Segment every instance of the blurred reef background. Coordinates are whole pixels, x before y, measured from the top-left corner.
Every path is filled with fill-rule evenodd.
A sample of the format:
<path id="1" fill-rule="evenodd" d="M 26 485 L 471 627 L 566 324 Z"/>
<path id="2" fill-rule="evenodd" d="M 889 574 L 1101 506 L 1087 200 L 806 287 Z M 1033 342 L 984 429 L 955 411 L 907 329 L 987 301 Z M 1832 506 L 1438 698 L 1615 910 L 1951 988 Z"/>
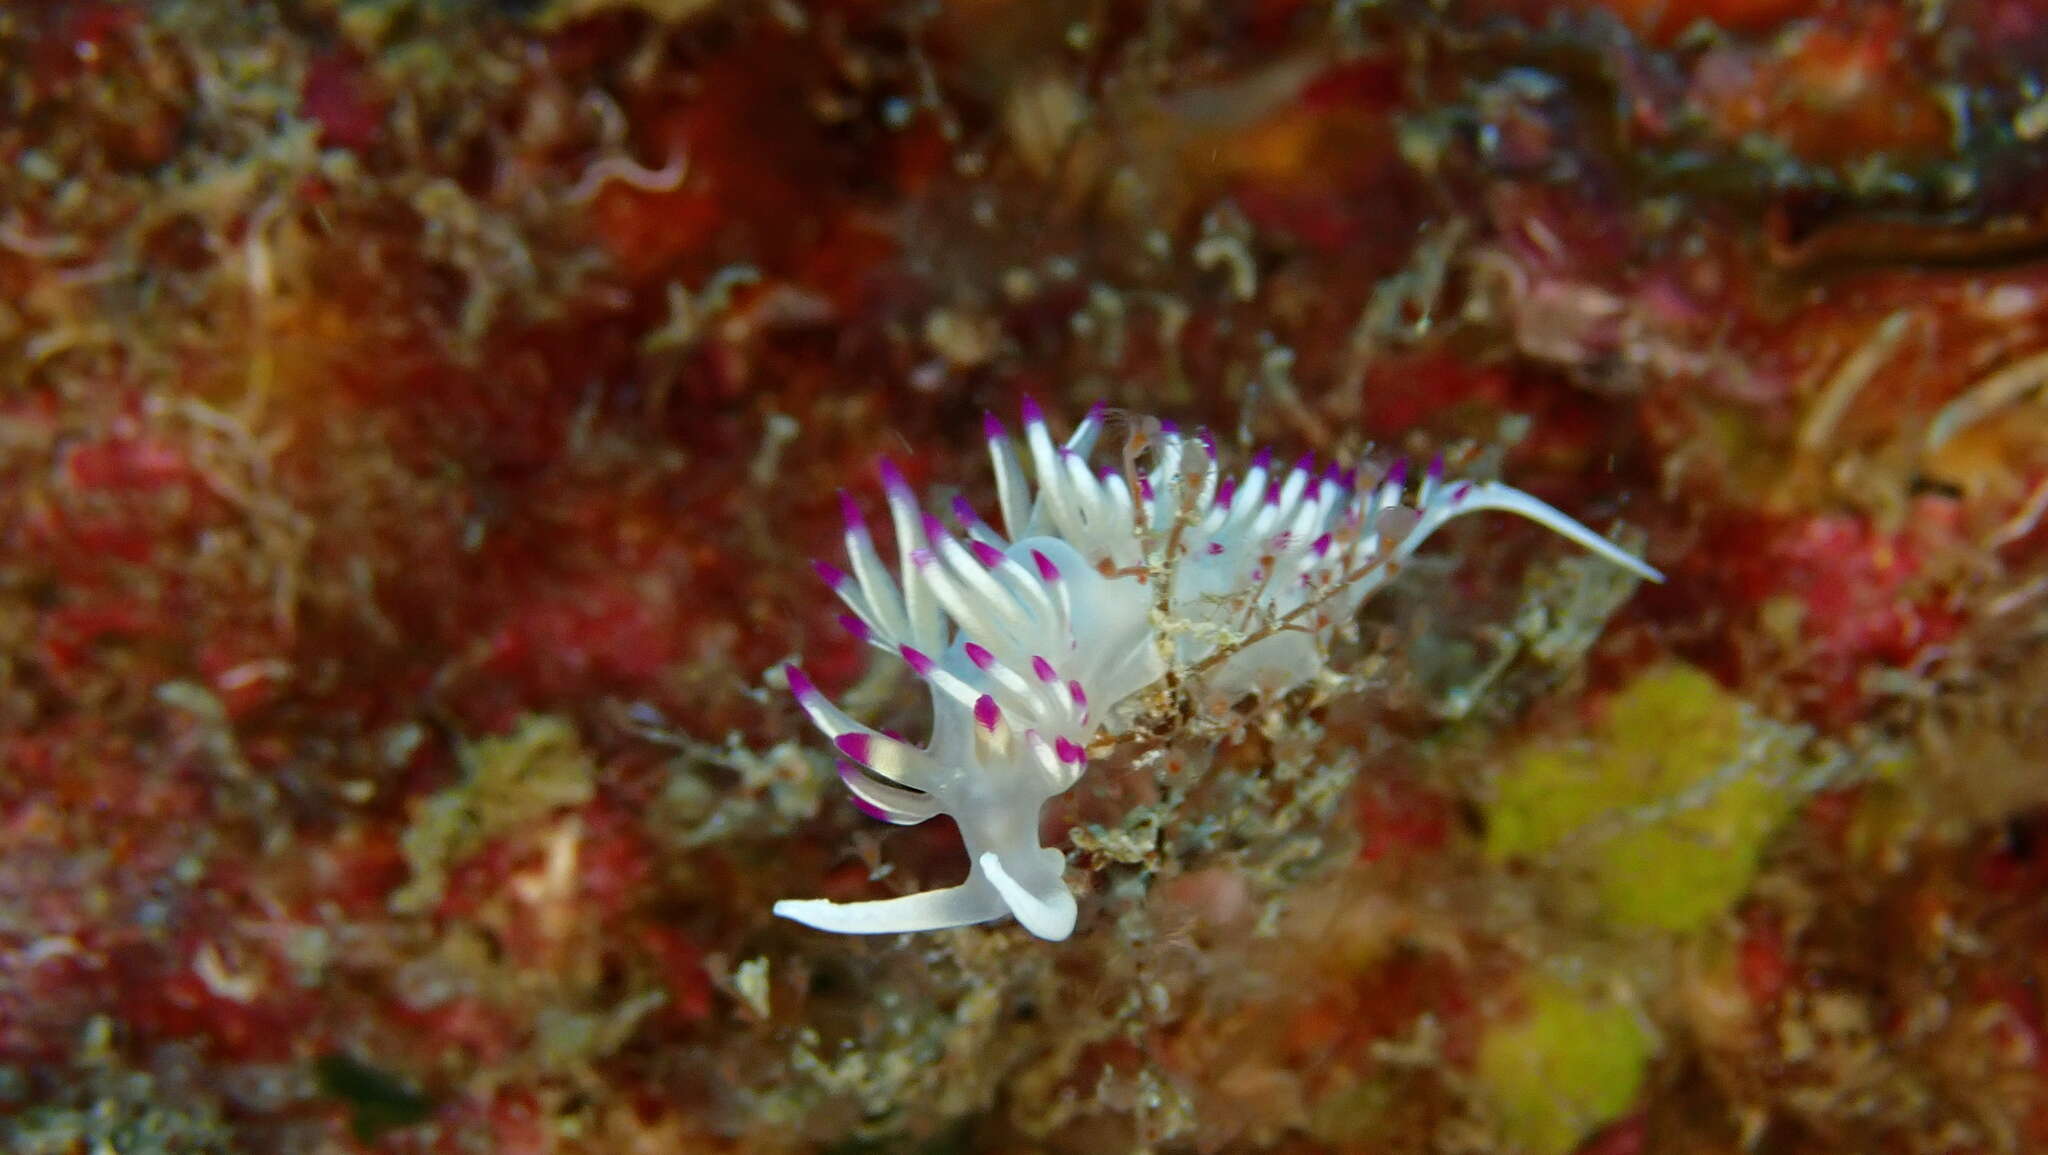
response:
<path id="1" fill-rule="evenodd" d="M 2048 1150 L 2048 5 L 2034 0 L 537 0 L 81 1 L 0 8 L 0 1146 L 13 1153 L 1372 1153 L 1988 1155 Z M 1368 610 L 1336 673 L 1277 701 L 1224 703 L 1097 764 L 1046 816 L 1084 899 L 1076 937 L 1049 945 L 1008 923 L 901 939 L 837 938 L 769 917 L 782 896 L 873 897 L 955 882 L 966 869 L 950 829 L 887 829 L 854 811 L 776 672 L 792 656 L 868 717 L 919 725 L 921 689 L 846 638 L 806 559 L 837 553 L 839 487 L 878 511 L 873 462 L 893 454 L 927 492 L 989 496 L 979 419 L 1030 394 L 1068 423 L 1094 402 L 1212 428 L 1235 466 L 1257 445 L 1337 456 L 1449 453 L 1615 533 L 1671 576 L 1648 588 L 1520 523 L 1458 524 Z"/>

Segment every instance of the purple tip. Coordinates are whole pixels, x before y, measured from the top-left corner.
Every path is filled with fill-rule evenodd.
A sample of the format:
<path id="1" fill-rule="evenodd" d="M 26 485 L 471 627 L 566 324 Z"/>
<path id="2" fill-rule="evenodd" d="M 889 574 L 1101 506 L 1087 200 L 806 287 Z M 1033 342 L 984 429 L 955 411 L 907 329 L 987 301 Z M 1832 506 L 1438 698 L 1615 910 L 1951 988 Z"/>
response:
<path id="1" fill-rule="evenodd" d="M 1359 478 L 1359 474 L 1357 468 L 1348 468 L 1342 472 L 1338 480 L 1348 490 L 1356 490 Z"/>
<path id="2" fill-rule="evenodd" d="M 1235 478 L 1226 477 L 1220 482 L 1215 500 L 1216 508 L 1228 510 L 1235 496 L 1238 484 Z"/>
<path id="3" fill-rule="evenodd" d="M 858 504 L 849 492 L 841 488 L 838 494 L 842 516 L 848 529 L 866 532 L 866 522 Z"/>
<path id="4" fill-rule="evenodd" d="M 1056 756 L 1062 763 L 1079 763 L 1085 760 L 1085 752 L 1079 745 L 1063 736 L 1056 738 L 1055 745 Z"/>
<path id="5" fill-rule="evenodd" d="M 1178 424 L 1174 421 L 1169 419 L 1162 419 L 1160 423 L 1160 430 L 1162 434 L 1169 435 L 1177 435 L 1179 432 Z"/>
<path id="6" fill-rule="evenodd" d="M 988 670 L 996 664 L 996 660 L 990 651 L 976 643 L 968 642 L 964 646 L 964 651 L 966 655 L 979 669 Z"/>
<path id="7" fill-rule="evenodd" d="M 944 525 L 937 517 L 929 513 L 924 513 L 921 517 L 921 526 L 926 537 L 930 540 L 936 541 L 944 538 L 949 535 Z"/>
<path id="8" fill-rule="evenodd" d="M 1139 492 L 1142 499 L 1148 501 L 1154 500 L 1155 495 L 1154 490 L 1149 478 L 1139 477 Z"/>
<path id="9" fill-rule="evenodd" d="M 1208 429 L 1204 428 L 1199 431 L 1198 436 L 1209 456 L 1213 459 L 1218 455 L 1216 444 L 1213 434 Z"/>
<path id="10" fill-rule="evenodd" d="M 856 732 L 850 732 L 837 736 L 834 740 L 834 744 L 846 757 L 863 764 L 869 763 L 872 752 L 872 741 L 869 735 Z"/>
<path id="11" fill-rule="evenodd" d="M 1061 575 L 1059 569 L 1048 557 L 1038 550 L 1032 550 L 1032 556 L 1042 580 L 1049 582 L 1058 581 Z"/>
<path id="12" fill-rule="evenodd" d="M 1282 485 L 1277 479 L 1269 483 L 1265 499 L 1265 503 L 1270 506 L 1277 506 L 1280 501 Z"/>
<path id="13" fill-rule="evenodd" d="M 1333 460 L 1326 467 L 1321 476 L 1321 480 L 1332 482 L 1338 482 L 1342 480 L 1343 472 L 1337 462 Z"/>
<path id="14" fill-rule="evenodd" d="M 1080 683 L 1076 680 L 1070 680 L 1067 685 L 1070 695 L 1076 706 L 1085 709 L 1088 699 Z"/>
<path id="15" fill-rule="evenodd" d="M 1472 482 L 1460 482 L 1449 491 L 1449 500 L 1453 503 L 1460 503 L 1470 496 L 1474 486 Z"/>
<path id="16" fill-rule="evenodd" d="M 926 568 L 936 564 L 936 559 L 933 551 L 927 548 L 918 548 L 911 551 L 912 564 L 920 568 Z"/>
<path id="17" fill-rule="evenodd" d="M 1042 681 L 1051 684 L 1057 684 L 1057 674 L 1051 665 L 1044 657 L 1035 655 L 1032 659 L 1032 666 L 1034 674 Z"/>
<path id="18" fill-rule="evenodd" d="M 859 618 L 852 615 L 844 614 L 838 616 L 837 621 L 848 633 L 858 641 L 865 643 L 871 640 L 872 632 L 869 626 Z"/>
<path id="19" fill-rule="evenodd" d="M 1023 420 L 1027 425 L 1034 424 L 1042 424 L 1044 420 L 1044 413 L 1035 398 L 1027 394 L 1023 398 L 1020 406 Z"/>
<path id="20" fill-rule="evenodd" d="M 1004 555 L 994 547 L 984 542 L 977 540 L 970 540 L 967 545 L 975 557 L 984 567 L 993 568 L 1001 564 L 1004 559 Z"/>
<path id="21" fill-rule="evenodd" d="M 1443 455 L 1439 453 L 1433 457 L 1427 469 L 1427 478 L 1432 484 L 1441 482 L 1445 472 L 1445 461 Z"/>
<path id="22" fill-rule="evenodd" d="M 975 720 L 984 730 L 993 733 L 1001 720 L 1001 712 L 991 695 L 983 695 L 977 699 L 973 709 Z"/>
<path id="23" fill-rule="evenodd" d="M 1409 470 L 1409 463 L 1405 457 L 1396 461 L 1390 468 L 1385 478 L 1385 483 L 1399 487 L 1406 486 Z"/>
<path id="24" fill-rule="evenodd" d="M 816 688 L 804 671 L 798 666 L 791 664 L 784 667 L 786 681 L 794 696 L 801 700 L 816 694 Z"/>
<path id="25" fill-rule="evenodd" d="M 1254 469 L 1264 469 L 1270 467 L 1274 452 L 1269 448 L 1262 448 L 1254 457 L 1252 465 Z"/>
<path id="26" fill-rule="evenodd" d="M 982 520 L 970 502 L 962 495 L 956 495 L 952 500 L 951 507 L 957 519 L 965 526 L 971 526 L 981 524 Z"/>
<path id="27" fill-rule="evenodd" d="M 1315 455 L 1311 452 L 1303 455 L 1294 465 L 1294 471 L 1304 473 L 1312 473 L 1314 469 Z"/>
<path id="28" fill-rule="evenodd" d="M 1211 556 L 1221 556 L 1225 551 L 1225 547 L 1221 542 L 1211 541 L 1207 546 L 1207 553 Z"/>
<path id="29" fill-rule="evenodd" d="M 934 668 L 934 663 L 931 658 L 922 652 L 907 645 L 899 646 L 899 653 L 917 676 L 924 677 L 929 676 Z"/>
<path id="30" fill-rule="evenodd" d="M 1001 439 L 1007 436 L 1006 430 L 1001 421 L 991 412 L 985 411 L 983 417 L 983 429 L 986 438 L 992 441 Z"/>
<path id="31" fill-rule="evenodd" d="M 849 579 L 847 574 L 830 563 L 819 560 L 814 560 L 810 563 L 820 579 L 835 590 L 842 589 Z"/>
<path id="32" fill-rule="evenodd" d="M 1090 406 L 1084 418 L 1084 422 L 1095 422 L 1101 419 L 1106 410 L 1106 403 L 1099 400 Z"/>
<path id="33" fill-rule="evenodd" d="M 883 486 L 893 498 L 909 492 L 909 486 L 899 467 L 890 458 L 884 457 L 879 461 L 878 470 Z"/>
<path id="34" fill-rule="evenodd" d="M 1326 532 L 1317 538 L 1312 544 L 1312 550 L 1318 558 L 1327 555 L 1333 543 L 1333 536 Z"/>

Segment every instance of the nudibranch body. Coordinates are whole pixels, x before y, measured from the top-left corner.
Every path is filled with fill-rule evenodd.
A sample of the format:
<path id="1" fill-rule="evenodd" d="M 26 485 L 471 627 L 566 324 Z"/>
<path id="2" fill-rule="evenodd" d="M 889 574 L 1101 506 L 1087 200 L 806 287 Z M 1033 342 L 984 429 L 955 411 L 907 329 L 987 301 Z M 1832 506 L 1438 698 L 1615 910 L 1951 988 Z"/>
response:
<path id="1" fill-rule="evenodd" d="M 1087 748 L 1118 716 L 1116 707 L 1174 669 L 1210 697 L 1282 692 L 1319 672 L 1327 638 L 1446 521 L 1485 509 L 1520 514 L 1648 580 L 1662 580 L 1655 570 L 1544 502 L 1498 482 L 1446 481 L 1440 459 L 1412 484 L 1401 464 L 1376 480 L 1307 459 L 1282 472 L 1262 453 L 1240 477 L 1222 477 L 1212 442 L 1162 423 L 1149 437 L 1144 468 L 1128 453 L 1121 468 L 1095 472 L 1088 459 L 1104 426 L 1100 406 L 1060 445 L 1036 405 L 1026 401 L 1023 426 L 1034 486 L 1007 431 L 992 417 L 985 423 L 1006 538 L 963 501 L 954 502 L 957 533 L 923 509 L 900 473 L 885 461 L 882 473 L 900 560 L 892 577 L 856 504 L 845 499 L 847 571 L 819 562 L 819 571 L 852 613 L 842 620 L 858 637 L 904 660 L 931 687 L 932 737 L 923 747 L 855 722 L 793 666 L 786 673 L 799 705 L 843 755 L 838 771 L 858 807 L 881 821 L 911 825 L 943 813 L 955 819 L 968 850 L 970 876 L 959 886 L 875 901 L 784 900 L 774 913 L 820 929 L 849 933 L 891 933 L 955 927 L 1011 915 L 1039 938 L 1062 940 L 1075 928 L 1077 904 L 1063 881 L 1064 854 L 1038 843 L 1043 804 L 1072 786 L 1086 767 Z"/>

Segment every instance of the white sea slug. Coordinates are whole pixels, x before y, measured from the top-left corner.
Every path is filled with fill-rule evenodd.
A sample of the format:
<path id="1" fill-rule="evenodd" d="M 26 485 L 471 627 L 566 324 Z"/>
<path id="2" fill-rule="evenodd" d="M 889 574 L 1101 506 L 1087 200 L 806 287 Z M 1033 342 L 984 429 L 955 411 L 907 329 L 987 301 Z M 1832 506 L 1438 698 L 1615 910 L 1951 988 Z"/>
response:
<path id="1" fill-rule="evenodd" d="M 850 933 L 919 932 L 983 922 L 1009 914 L 1041 939 L 1064 940 L 1076 923 L 1076 902 L 1063 881 L 1064 854 L 1039 844 L 1040 810 L 1084 772 L 1090 742 L 1119 719 L 1118 705 L 1175 669 L 1210 698 L 1281 692 L 1318 672 L 1327 639 L 1437 529 L 1452 518 L 1486 509 L 1520 514 L 1649 580 L 1662 580 L 1656 571 L 1546 503 L 1498 482 L 1445 482 L 1440 460 L 1411 488 L 1404 463 L 1373 482 L 1333 466 L 1318 475 L 1310 458 L 1279 474 L 1262 453 L 1240 478 L 1220 478 L 1212 442 L 1161 424 L 1142 470 L 1131 459 L 1098 475 L 1087 460 L 1102 427 L 1100 406 L 1059 446 L 1035 403 L 1025 402 L 1024 427 L 1035 487 L 1000 422 L 985 421 L 1006 538 L 956 500 L 957 535 L 924 510 L 898 470 L 885 461 L 882 470 L 900 560 L 893 578 L 854 502 L 845 499 L 848 573 L 819 562 L 818 570 L 852 612 L 843 621 L 857 636 L 902 658 L 932 689 L 932 737 L 923 747 L 858 723 L 823 696 L 797 666 L 786 671 L 800 707 L 844 755 L 838 771 L 858 807 L 881 821 L 914 825 L 944 812 L 958 823 L 971 871 L 959 886 L 876 901 L 783 900 L 774 913 L 823 930 Z"/>

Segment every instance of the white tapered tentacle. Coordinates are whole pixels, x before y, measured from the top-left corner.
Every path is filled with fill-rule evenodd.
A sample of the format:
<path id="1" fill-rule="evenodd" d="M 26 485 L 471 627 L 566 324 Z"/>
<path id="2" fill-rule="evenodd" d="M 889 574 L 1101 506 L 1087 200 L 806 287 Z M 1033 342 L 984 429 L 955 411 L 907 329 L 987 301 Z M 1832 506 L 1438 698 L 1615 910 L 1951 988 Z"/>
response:
<path id="1" fill-rule="evenodd" d="M 1458 482 L 1445 490 L 1434 507 L 1426 511 L 1417 526 L 1417 532 L 1428 533 L 1455 517 L 1486 510 L 1514 513 L 1529 520 L 1648 581 L 1663 582 L 1662 573 L 1547 503 L 1527 493 L 1497 482 L 1480 483 Z"/>
<path id="2" fill-rule="evenodd" d="M 1041 938 L 1057 941 L 1070 936 L 1077 919 L 1077 907 L 1071 893 L 1062 888 L 1046 892 L 1034 892 L 1010 874 L 1001 857 L 993 852 L 984 852 L 978 859 L 979 866 L 1001 896 L 1011 913 L 1027 930 Z"/>
<path id="3" fill-rule="evenodd" d="M 846 903 L 823 900 L 780 900 L 773 905 L 774 913 L 820 930 L 849 934 L 888 934 L 941 930 L 989 921 L 1011 912 L 1005 897 L 983 874 L 972 881 L 954 887 L 906 895 L 892 899 Z"/>

